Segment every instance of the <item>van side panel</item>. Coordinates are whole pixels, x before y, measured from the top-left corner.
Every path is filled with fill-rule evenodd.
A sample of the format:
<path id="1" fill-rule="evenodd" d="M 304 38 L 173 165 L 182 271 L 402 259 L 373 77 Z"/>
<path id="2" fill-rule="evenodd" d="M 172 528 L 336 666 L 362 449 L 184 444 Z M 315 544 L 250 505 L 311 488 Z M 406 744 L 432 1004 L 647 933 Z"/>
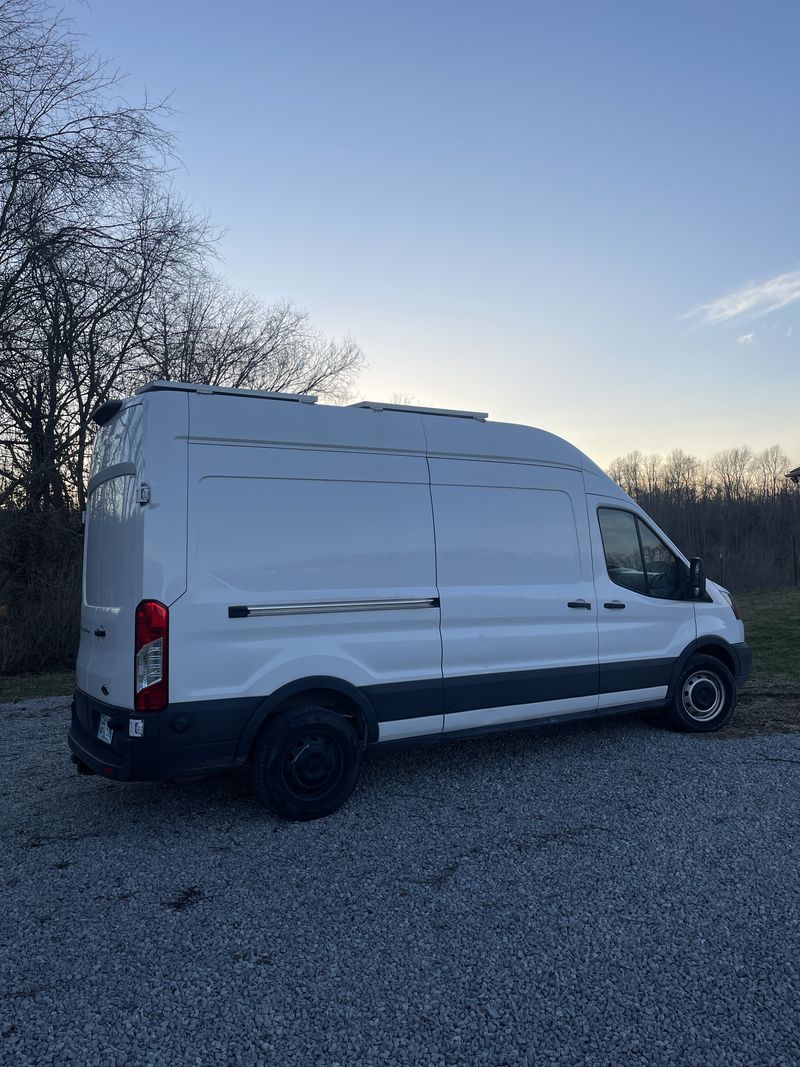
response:
<path id="1" fill-rule="evenodd" d="M 430 464 L 438 555 L 438 579 L 442 618 L 445 731 L 518 720 L 517 706 L 541 703 L 543 714 L 560 710 L 587 711 L 598 707 L 597 627 L 586 512 L 581 477 L 576 470 L 510 463 L 431 459 Z M 569 604 L 582 601 L 585 606 L 570 609 Z"/>
<path id="2" fill-rule="evenodd" d="M 420 416 L 392 412 L 278 401 L 266 401 L 256 398 L 208 395 L 191 393 L 190 398 L 191 437 L 194 442 L 232 443 L 346 451 L 425 455 L 425 437 Z"/>
<path id="3" fill-rule="evenodd" d="M 429 679 L 426 695 L 406 715 L 406 734 L 441 731 L 441 660 L 433 530 L 427 466 L 424 456 L 293 447 L 193 439 L 189 447 L 189 487 L 188 590 L 171 612 L 171 701 L 220 700 L 267 695 L 298 679 L 315 676 L 338 678 L 360 688 Z"/>

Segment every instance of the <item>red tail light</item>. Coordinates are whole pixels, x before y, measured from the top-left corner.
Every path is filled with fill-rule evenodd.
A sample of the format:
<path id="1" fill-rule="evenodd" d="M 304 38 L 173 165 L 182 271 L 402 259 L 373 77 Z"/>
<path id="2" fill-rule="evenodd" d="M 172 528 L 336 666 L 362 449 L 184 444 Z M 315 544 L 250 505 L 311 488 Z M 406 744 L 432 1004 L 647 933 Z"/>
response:
<path id="1" fill-rule="evenodd" d="M 144 600 L 137 607 L 135 617 L 135 658 L 134 667 L 135 689 L 135 710 L 140 711 L 160 711 L 168 704 L 168 608 L 155 600 Z"/>

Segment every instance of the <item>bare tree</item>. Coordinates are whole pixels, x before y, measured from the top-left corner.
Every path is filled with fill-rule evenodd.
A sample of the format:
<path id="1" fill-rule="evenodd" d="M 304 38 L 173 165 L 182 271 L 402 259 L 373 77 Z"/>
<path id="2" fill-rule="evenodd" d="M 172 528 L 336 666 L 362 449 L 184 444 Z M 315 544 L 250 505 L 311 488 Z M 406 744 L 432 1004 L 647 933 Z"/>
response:
<path id="1" fill-rule="evenodd" d="M 331 399 L 344 398 L 363 358 L 354 340 L 330 341 L 312 327 L 307 314 L 287 302 L 268 307 L 248 293 L 236 291 L 208 271 L 207 261 L 214 234 L 207 221 L 195 215 L 171 190 L 167 169 L 173 145 L 159 123 L 166 109 L 160 104 L 127 105 L 119 99 L 119 75 L 95 56 L 85 55 L 62 17 L 47 18 L 47 8 L 34 0 L 0 0 L 0 357 L 0 502 L 41 510 L 82 505 L 93 409 L 109 396 L 131 391 L 151 377 L 176 378 L 240 387 L 320 393 Z"/>
<path id="2" fill-rule="evenodd" d="M 660 483 L 662 475 L 662 458 L 657 454 L 650 454 L 643 460 L 643 487 L 645 492 L 649 493 L 653 493 Z"/>
<path id="3" fill-rule="evenodd" d="M 728 499 L 740 499 L 747 495 L 752 483 L 752 464 L 753 456 L 752 451 L 747 445 L 729 449 L 721 450 L 712 457 L 712 466 L 718 478 L 723 492 Z"/>
<path id="4" fill-rule="evenodd" d="M 129 187 L 132 180 L 161 170 L 172 145 L 158 120 L 165 110 L 162 104 L 130 106 L 118 100 L 119 74 L 95 56 L 83 54 L 62 17 L 47 18 L 46 8 L 33 0 L 0 0 L 0 185 L 3 194 L 0 209 L 0 333 L 7 327 L 6 314 L 17 293 L 18 283 L 38 258 L 54 254 L 77 239 L 90 243 L 105 222 L 116 192 Z"/>
<path id="5" fill-rule="evenodd" d="M 63 469 L 65 437 L 74 418 L 80 419 L 103 386 L 86 357 L 98 325 L 141 288 L 135 262 L 169 239 L 164 227 L 145 253 L 141 226 L 132 221 L 132 201 L 139 200 L 139 224 L 153 202 L 146 192 L 164 168 L 171 142 L 158 123 L 160 105 L 129 106 L 117 98 L 119 76 L 96 57 L 83 53 L 62 17 L 49 17 L 45 6 L 33 0 L 0 0 L 0 350 L 4 359 L 0 377 L 0 477 L 0 501 L 21 500 L 35 509 L 66 506 L 72 502 Z M 117 275 L 115 296 L 102 273 Z M 82 467 L 85 444 L 78 443 L 78 467 Z M 118 292 L 124 278 L 125 298 Z"/>
<path id="6" fill-rule="evenodd" d="M 0 371 L 0 397 L 4 402 L 6 430 L 27 460 L 18 471 L 17 482 L 24 481 L 28 503 L 37 509 L 76 502 L 83 507 L 87 455 L 91 437 L 90 413 L 126 380 L 140 363 L 137 332 L 143 313 L 165 273 L 193 259 L 203 244 L 205 224 L 194 217 L 168 188 L 142 183 L 119 203 L 116 217 L 88 243 L 76 240 L 35 258 L 27 275 L 26 299 L 22 301 L 22 316 L 0 342 L 7 359 Z"/>
<path id="7" fill-rule="evenodd" d="M 199 382 L 230 387 L 306 393 L 315 392 L 335 400 L 344 399 L 363 360 L 360 348 L 351 337 L 338 342 L 326 339 L 310 325 L 308 314 L 287 301 L 268 306 L 246 291 L 237 290 L 205 271 L 188 281 L 183 278 L 177 290 L 166 288 L 153 303 L 140 326 L 139 339 L 144 358 L 143 365 L 149 377 Z"/>
<path id="8" fill-rule="evenodd" d="M 785 487 L 785 477 L 790 465 L 789 458 L 778 445 L 774 445 L 752 456 L 751 467 L 754 481 L 761 496 L 773 500 L 778 496 Z"/>

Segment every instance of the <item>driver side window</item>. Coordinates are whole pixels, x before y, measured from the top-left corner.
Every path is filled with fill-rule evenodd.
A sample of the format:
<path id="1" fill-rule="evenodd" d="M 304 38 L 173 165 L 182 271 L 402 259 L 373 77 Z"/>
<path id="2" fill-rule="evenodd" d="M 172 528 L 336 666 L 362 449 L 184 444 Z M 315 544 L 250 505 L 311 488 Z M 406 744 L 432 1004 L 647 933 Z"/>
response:
<path id="1" fill-rule="evenodd" d="M 650 528 L 631 512 L 613 508 L 599 508 L 598 514 L 608 574 L 612 581 L 621 586 L 652 597 L 669 599 L 679 592 L 681 585 L 681 574 L 679 561 Z"/>

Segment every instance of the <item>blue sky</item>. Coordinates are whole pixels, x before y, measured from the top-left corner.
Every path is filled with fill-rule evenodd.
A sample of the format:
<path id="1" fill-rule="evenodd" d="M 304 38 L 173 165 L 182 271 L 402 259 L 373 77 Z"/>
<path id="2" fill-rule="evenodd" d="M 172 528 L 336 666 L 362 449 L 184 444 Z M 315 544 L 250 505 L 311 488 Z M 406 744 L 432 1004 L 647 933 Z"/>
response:
<path id="1" fill-rule="evenodd" d="M 493 418 L 536 424 L 567 437 L 603 464 L 631 449 L 665 452 L 676 446 L 703 456 L 739 442 L 762 448 L 778 441 L 800 464 L 800 5 L 793 2 L 460 2 L 308 2 L 97 0 L 90 6 L 73 0 L 65 8 L 88 43 L 128 70 L 127 96 L 171 94 L 184 168 L 176 181 L 224 227 L 222 271 L 263 298 L 292 297 L 330 335 L 354 334 L 369 359 L 357 393 L 372 400 L 409 393 L 421 404 L 488 410 Z"/>

